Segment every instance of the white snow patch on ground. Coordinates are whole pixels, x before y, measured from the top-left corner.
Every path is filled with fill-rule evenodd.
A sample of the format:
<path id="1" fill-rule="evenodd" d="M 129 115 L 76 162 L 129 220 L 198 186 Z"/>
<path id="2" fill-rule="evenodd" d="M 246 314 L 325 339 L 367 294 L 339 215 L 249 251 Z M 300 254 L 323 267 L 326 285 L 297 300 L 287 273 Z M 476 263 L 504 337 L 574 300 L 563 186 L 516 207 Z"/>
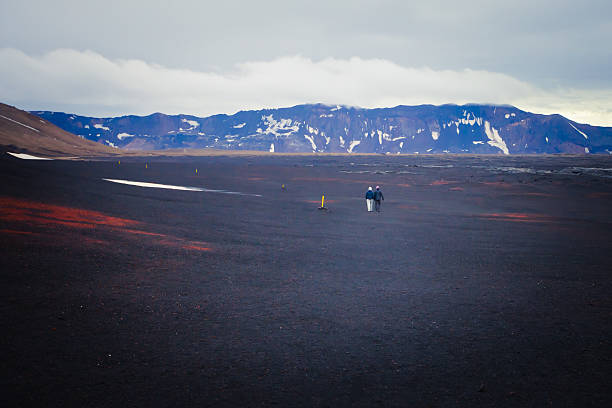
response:
<path id="1" fill-rule="evenodd" d="M 190 120 L 182 118 L 181 121 L 190 125 L 192 129 L 199 126 L 199 124 L 198 122 L 194 120 Z"/>
<path id="2" fill-rule="evenodd" d="M 270 146 L 269 152 L 275 152 L 275 147 L 273 142 Z"/>
<path id="3" fill-rule="evenodd" d="M 114 148 L 117 148 L 117 146 L 113 143 L 107 140 L 105 140 L 105 143 L 110 146 Z"/>
<path id="4" fill-rule="evenodd" d="M 546 142 L 548 143 L 549 142 L 549 138 L 547 137 L 545 137 Z"/>
<path id="5" fill-rule="evenodd" d="M 570 125 L 572 127 L 586 139 L 588 139 L 588 136 L 583 132 L 576 128 L 572 123 L 568 122 Z"/>
<path id="6" fill-rule="evenodd" d="M 243 123 L 236 125 L 233 126 L 233 128 L 238 128 L 236 129 L 243 128 L 246 124 L 244 121 Z"/>
<path id="7" fill-rule="evenodd" d="M 317 147 L 312 136 L 308 135 L 304 135 L 304 136 L 311 144 L 313 152 L 317 150 Z"/>
<path id="8" fill-rule="evenodd" d="M 122 139 L 132 137 L 136 136 L 128 133 L 119 133 L 117 136 L 117 138 L 120 140 L 124 140 Z"/>
<path id="9" fill-rule="evenodd" d="M 261 195 L 229 191 L 225 190 L 219 190 L 209 189 L 197 187 L 181 186 L 160 184 L 156 183 L 142 182 L 133 181 L 117 179 L 111 179 L 103 178 L 103 180 L 115 183 L 135 186 L 149 188 L 156 188 L 172 190 L 190 191 L 203 192 L 211 192 L 227 194 L 250 196 L 262 197 Z"/>
<path id="10" fill-rule="evenodd" d="M 472 142 L 474 145 L 483 144 L 485 143 L 482 141 L 474 141 Z"/>
<path id="11" fill-rule="evenodd" d="M 321 113 L 320 118 L 330 118 L 334 116 L 333 114 L 322 114 Z"/>
<path id="12" fill-rule="evenodd" d="M 511 116 L 514 117 L 517 115 L 515 113 L 511 113 Z"/>
<path id="13" fill-rule="evenodd" d="M 101 124 L 94 124 L 94 128 L 101 129 L 108 131 L 110 131 L 110 128 L 108 127 L 106 127 Z"/>
<path id="14" fill-rule="evenodd" d="M 435 131 L 432 131 L 431 134 L 433 140 L 438 140 L 439 136 L 439 132 Z"/>
<path id="15" fill-rule="evenodd" d="M 353 149 L 360 144 L 361 141 L 355 140 L 354 140 L 350 142 L 348 150 L 348 153 L 352 153 Z"/>
<path id="16" fill-rule="evenodd" d="M 419 134 L 425 130 L 423 128 L 419 128 L 418 130 L 417 128 L 417 134 Z"/>
<path id="17" fill-rule="evenodd" d="M 506 114 L 503 116 L 507 119 L 511 118 L 510 117 L 510 114 Z"/>
<path id="18" fill-rule="evenodd" d="M 588 147 L 585 147 L 585 149 L 584 147 L 585 153 L 589 153 L 590 152 Z"/>
<path id="19" fill-rule="evenodd" d="M 400 142 L 399 146 L 401 150 L 403 148 L 404 142 L 402 142 L 404 141 Z"/>
<path id="20" fill-rule="evenodd" d="M 323 135 L 326 141 L 326 145 L 328 145 L 330 143 L 331 137 L 330 137 Z"/>
<path id="21" fill-rule="evenodd" d="M 383 145 L 382 144 L 382 131 L 378 130 L 376 131 L 378 135 L 379 144 Z"/>
<path id="22" fill-rule="evenodd" d="M 344 147 L 345 143 L 345 142 L 344 138 L 340 135 L 339 134 L 340 146 Z"/>
<path id="23" fill-rule="evenodd" d="M 11 155 L 17 158 L 27 160 L 54 160 L 50 158 L 44 158 L 31 155 L 23 153 L 19 153 L 7 152 L 7 154 Z"/>
<path id="24" fill-rule="evenodd" d="M 430 148 L 426 150 L 426 152 L 430 152 L 434 149 Z"/>
<path id="25" fill-rule="evenodd" d="M 508 149 L 504 141 L 500 136 L 498 130 L 492 127 L 488 121 L 485 121 L 485 132 L 487 136 L 490 140 L 487 143 L 492 146 L 499 148 L 505 155 L 509 155 Z"/>
<path id="26" fill-rule="evenodd" d="M 395 141 L 405 139 L 407 138 L 404 136 L 399 136 L 401 137 L 392 138 L 391 141 Z"/>
<path id="27" fill-rule="evenodd" d="M 22 123 L 7 117 L 2 115 L 0 115 L 0 117 L 27 128 L 32 130 L 36 132 L 38 132 L 40 131 L 36 129 Z"/>
<path id="28" fill-rule="evenodd" d="M 84 125 L 84 128 L 88 129 L 91 127 L 88 125 Z"/>
<path id="29" fill-rule="evenodd" d="M 341 109 L 341 106 L 338 105 L 334 108 L 330 109 L 330 111 L 336 111 Z"/>

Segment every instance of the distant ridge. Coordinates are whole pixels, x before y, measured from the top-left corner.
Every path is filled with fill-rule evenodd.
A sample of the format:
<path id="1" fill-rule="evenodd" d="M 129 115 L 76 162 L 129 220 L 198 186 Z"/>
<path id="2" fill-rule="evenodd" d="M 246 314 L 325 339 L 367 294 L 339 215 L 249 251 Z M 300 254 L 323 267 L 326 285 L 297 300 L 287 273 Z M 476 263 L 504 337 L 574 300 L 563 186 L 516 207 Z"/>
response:
<path id="1" fill-rule="evenodd" d="M 560 115 L 543 115 L 526 112 L 509 105 L 424 105 L 369 109 L 319 104 L 307 104 L 285 108 L 242 111 L 232 115 L 221 114 L 203 118 L 189 115 L 168 115 L 157 113 L 147 116 L 127 116 L 108 118 L 96 118 L 46 111 L 32 112 L 67 131 L 96 142 L 132 150 L 148 150 L 198 148 L 284 152 L 369 153 L 395 154 L 400 153 L 545 154 L 612 154 L 612 128 L 586 125 L 574 122 Z"/>

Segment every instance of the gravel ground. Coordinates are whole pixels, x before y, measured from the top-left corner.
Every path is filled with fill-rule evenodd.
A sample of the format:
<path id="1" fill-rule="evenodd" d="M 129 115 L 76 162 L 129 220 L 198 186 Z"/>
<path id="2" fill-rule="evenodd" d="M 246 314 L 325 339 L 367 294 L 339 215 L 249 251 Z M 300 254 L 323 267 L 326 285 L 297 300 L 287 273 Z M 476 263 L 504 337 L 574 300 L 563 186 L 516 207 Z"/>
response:
<path id="1" fill-rule="evenodd" d="M 4 399 L 12 406 L 343 406 L 436 407 L 459 406 L 598 406 L 611 406 L 612 255 L 612 171 L 609 157 L 375 157 L 275 157 L 127 158 L 121 161 L 22 161 L 2 153 L 0 160 L 0 252 Z M 110 183 L 103 177 L 220 190 L 225 192 L 165 190 Z M 385 197 L 381 213 L 366 213 L 364 194 L 369 185 L 380 185 Z M 323 193 L 328 210 L 318 210 Z"/>

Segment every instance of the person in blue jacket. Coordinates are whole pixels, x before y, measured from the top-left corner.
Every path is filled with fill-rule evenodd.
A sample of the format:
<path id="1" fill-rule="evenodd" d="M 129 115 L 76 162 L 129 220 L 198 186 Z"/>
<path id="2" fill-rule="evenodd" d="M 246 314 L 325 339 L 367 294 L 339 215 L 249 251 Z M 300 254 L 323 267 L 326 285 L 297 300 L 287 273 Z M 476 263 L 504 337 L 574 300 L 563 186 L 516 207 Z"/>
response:
<path id="1" fill-rule="evenodd" d="M 373 207 L 374 193 L 372 190 L 372 189 L 371 185 L 365 195 L 366 201 L 367 211 L 370 212 L 374 211 L 373 210 Z"/>
<path id="2" fill-rule="evenodd" d="M 383 195 L 381 190 L 380 192 L 380 187 L 378 186 L 376 186 L 376 190 L 374 193 L 374 199 L 376 212 L 380 212 L 381 205 L 381 201 L 384 200 L 384 196 Z"/>

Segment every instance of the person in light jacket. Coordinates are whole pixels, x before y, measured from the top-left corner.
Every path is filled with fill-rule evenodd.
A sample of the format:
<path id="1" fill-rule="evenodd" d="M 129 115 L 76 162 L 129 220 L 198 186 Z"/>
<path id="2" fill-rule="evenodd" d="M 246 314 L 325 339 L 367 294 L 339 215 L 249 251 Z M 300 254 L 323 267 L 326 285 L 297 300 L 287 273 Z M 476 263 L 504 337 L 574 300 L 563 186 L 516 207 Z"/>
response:
<path id="1" fill-rule="evenodd" d="M 367 211 L 372 213 L 373 209 L 374 193 L 371 186 L 370 186 L 368 190 L 365 195 L 366 201 Z"/>
<path id="2" fill-rule="evenodd" d="M 384 196 L 383 195 L 381 190 L 380 192 L 380 187 L 378 186 L 376 186 L 376 190 L 374 193 L 374 199 L 376 212 L 380 212 L 381 205 L 381 201 L 384 200 Z"/>

